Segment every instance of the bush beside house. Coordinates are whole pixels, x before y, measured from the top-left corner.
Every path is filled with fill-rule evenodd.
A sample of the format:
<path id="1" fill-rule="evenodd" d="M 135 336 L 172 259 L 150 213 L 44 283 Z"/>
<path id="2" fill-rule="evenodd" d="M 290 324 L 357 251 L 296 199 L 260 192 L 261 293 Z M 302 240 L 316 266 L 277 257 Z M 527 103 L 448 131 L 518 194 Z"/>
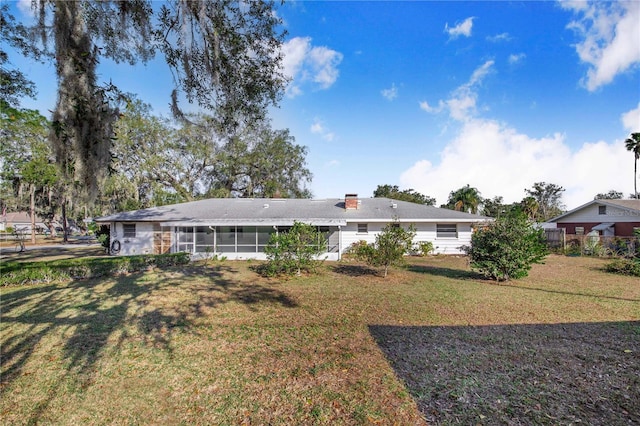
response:
<path id="1" fill-rule="evenodd" d="M 497 281 L 515 279 L 525 277 L 533 264 L 542 262 L 548 251 L 543 230 L 534 228 L 531 222 L 523 214 L 516 213 L 503 216 L 477 230 L 472 237 L 470 246 L 465 247 L 465 251 L 469 255 L 471 267 L 488 277 Z"/>

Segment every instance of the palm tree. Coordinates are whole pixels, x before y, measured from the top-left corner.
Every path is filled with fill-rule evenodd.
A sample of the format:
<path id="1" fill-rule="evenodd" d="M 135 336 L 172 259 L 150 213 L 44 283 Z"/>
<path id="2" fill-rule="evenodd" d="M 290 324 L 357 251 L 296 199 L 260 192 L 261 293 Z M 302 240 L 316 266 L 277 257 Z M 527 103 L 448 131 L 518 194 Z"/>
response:
<path id="1" fill-rule="evenodd" d="M 463 187 L 450 193 L 447 205 L 448 207 L 458 211 L 462 211 L 475 214 L 477 213 L 482 200 L 480 193 L 477 189 L 468 184 Z"/>
<path id="2" fill-rule="evenodd" d="M 632 133 L 630 137 L 625 140 L 625 146 L 627 150 L 633 152 L 635 157 L 634 166 L 634 188 L 635 198 L 638 199 L 637 182 L 637 164 L 640 157 L 640 133 Z"/>

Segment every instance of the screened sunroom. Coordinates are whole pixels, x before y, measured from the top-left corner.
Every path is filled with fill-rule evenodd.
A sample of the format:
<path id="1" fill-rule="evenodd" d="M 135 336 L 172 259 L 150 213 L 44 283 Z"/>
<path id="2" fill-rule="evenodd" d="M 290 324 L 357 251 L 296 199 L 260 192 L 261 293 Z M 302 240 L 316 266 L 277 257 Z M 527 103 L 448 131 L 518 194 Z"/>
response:
<path id="1" fill-rule="evenodd" d="M 287 232 L 292 226 L 263 226 L 230 225 L 226 226 L 174 226 L 173 251 L 191 253 L 197 257 L 204 257 L 214 254 L 219 254 L 231 258 L 262 258 L 272 235 L 278 233 Z M 316 226 L 323 235 L 326 246 L 326 253 L 338 255 L 339 251 L 339 226 Z"/>

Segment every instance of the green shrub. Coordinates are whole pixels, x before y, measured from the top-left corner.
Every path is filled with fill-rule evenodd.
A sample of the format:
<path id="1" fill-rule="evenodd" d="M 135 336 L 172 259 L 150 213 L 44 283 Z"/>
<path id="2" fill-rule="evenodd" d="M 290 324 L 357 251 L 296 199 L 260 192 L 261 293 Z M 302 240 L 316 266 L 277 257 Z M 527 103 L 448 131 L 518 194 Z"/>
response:
<path id="1" fill-rule="evenodd" d="M 469 255 L 472 268 L 490 278 L 497 280 L 504 280 L 515 279 L 527 276 L 532 264 L 541 262 L 548 253 L 543 230 L 534 228 L 524 215 L 519 214 L 501 216 L 494 221 L 476 231 L 472 236 L 470 247 L 464 247 L 465 252 Z"/>
<path id="2" fill-rule="evenodd" d="M 366 242 L 365 240 L 360 240 L 353 243 L 345 250 L 344 257 L 347 258 L 353 258 L 361 261 L 365 261 L 375 255 L 375 246 Z"/>
<path id="3" fill-rule="evenodd" d="M 267 256 L 267 263 L 260 268 L 260 272 L 264 275 L 268 276 L 301 274 L 303 270 L 309 272 L 315 272 L 320 261 L 316 258 L 326 251 L 326 238 L 324 234 L 318 231 L 316 227 L 300 222 L 294 222 L 293 227 L 287 232 L 281 232 L 276 234 L 272 234 L 267 246 L 265 248 L 265 252 Z"/>
<path id="4" fill-rule="evenodd" d="M 110 241 L 110 230 L 109 226 L 105 225 L 101 225 L 97 226 L 94 221 L 92 223 L 93 227 L 92 228 L 96 236 L 97 241 L 107 250 L 109 249 Z"/>
<path id="5" fill-rule="evenodd" d="M 640 277 L 640 259 L 617 259 L 605 265 L 604 270 L 607 272 L 619 274 L 621 275 L 636 276 Z"/>
<path id="6" fill-rule="evenodd" d="M 430 241 L 421 241 L 416 243 L 414 250 L 415 251 L 421 256 L 423 256 L 423 257 L 428 255 L 434 251 L 434 246 L 432 242 Z"/>
<path id="7" fill-rule="evenodd" d="M 413 239 L 416 233 L 415 229 L 412 225 L 407 229 L 402 228 L 398 223 L 389 223 L 380 233 L 376 235 L 376 241 L 372 244 L 367 244 L 364 240 L 353 244 L 348 251 L 357 259 L 363 261 L 372 266 L 383 268 L 383 276 L 386 277 L 390 266 L 402 264 L 404 259 L 404 255 L 411 251 Z"/>

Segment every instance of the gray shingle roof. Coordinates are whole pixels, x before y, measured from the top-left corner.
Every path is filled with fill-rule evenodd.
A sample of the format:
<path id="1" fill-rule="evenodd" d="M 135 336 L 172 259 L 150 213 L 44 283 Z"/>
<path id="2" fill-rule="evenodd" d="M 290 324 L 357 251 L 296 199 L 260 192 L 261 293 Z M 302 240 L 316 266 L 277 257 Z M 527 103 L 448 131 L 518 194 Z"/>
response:
<path id="1" fill-rule="evenodd" d="M 632 210 L 640 211 L 640 199 L 620 199 L 614 200 L 616 199 L 612 200 L 600 200 L 601 202 L 605 202 L 608 204 L 614 205 Z"/>
<path id="2" fill-rule="evenodd" d="M 596 199 L 588 202 L 580 206 L 548 220 L 547 222 L 552 223 L 571 215 L 578 211 L 595 204 L 602 205 L 607 205 L 616 207 L 636 213 L 640 212 L 640 199 Z"/>
<path id="3" fill-rule="evenodd" d="M 396 219 L 402 222 L 475 222 L 488 219 L 488 217 L 385 198 L 360 198 L 357 209 L 344 210 L 344 199 L 266 199 L 216 198 L 119 213 L 95 219 L 99 222 L 135 222 L 148 221 L 179 224 L 187 222 L 209 224 L 289 224 L 296 220 L 319 225 L 343 225 L 349 222 L 363 221 L 374 222 L 386 222 Z"/>

